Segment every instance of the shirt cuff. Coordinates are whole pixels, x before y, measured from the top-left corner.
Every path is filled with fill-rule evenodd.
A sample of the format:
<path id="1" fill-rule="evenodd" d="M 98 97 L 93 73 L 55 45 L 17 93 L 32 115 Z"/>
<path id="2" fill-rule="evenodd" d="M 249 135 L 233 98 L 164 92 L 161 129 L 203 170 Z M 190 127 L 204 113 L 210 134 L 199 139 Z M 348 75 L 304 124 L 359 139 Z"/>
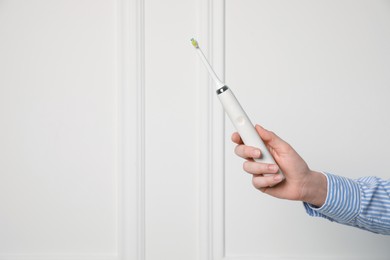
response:
<path id="1" fill-rule="evenodd" d="M 304 203 L 306 211 L 310 216 L 321 217 L 334 221 L 341 223 L 349 223 L 353 222 L 359 214 L 360 210 L 360 189 L 358 183 L 350 179 L 340 176 L 333 175 L 328 173 L 323 173 L 327 179 L 327 196 L 324 205 L 319 208 L 307 203 Z"/>

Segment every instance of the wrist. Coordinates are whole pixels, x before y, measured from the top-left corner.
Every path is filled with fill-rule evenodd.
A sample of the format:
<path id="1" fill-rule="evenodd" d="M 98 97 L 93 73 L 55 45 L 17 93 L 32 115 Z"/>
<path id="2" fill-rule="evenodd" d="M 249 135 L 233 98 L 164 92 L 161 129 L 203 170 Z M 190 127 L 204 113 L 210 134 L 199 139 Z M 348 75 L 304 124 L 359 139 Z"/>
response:
<path id="1" fill-rule="evenodd" d="M 327 179 L 325 175 L 319 172 L 314 171 L 310 171 L 304 184 L 303 183 L 302 192 L 303 196 L 302 197 L 302 201 L 308 203 L 317 207 L 320 207 L 325 203 L 327 195 Z"/>

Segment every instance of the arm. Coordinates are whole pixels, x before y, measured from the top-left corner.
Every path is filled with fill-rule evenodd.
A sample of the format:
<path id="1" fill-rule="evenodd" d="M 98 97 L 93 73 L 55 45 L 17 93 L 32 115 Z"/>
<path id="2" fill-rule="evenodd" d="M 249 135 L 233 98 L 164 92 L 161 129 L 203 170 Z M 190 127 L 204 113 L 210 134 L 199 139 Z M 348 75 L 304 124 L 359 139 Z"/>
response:
<path id="1" fill-rule="evenodd" d="M 322 217 L 336 222 L 361 228 L 372 232 L 390 235 L 390 182 L 373 177 L 362 178 L 355 181 L 347 178 L 326 173 L 322 173 L 310 170 L 306 163 L 292 147 L 272 132 L 266 130 L 260 126 L 256 126 L 256 129 L 274 158 L 278 165 L 272 165 L 255 162 L 251 159 L 261 157 L 261 151 L 253 147 L 245 146 L 237 133 L 232 134 L 232 141 L 236 143 L 235 153 L 241 157 L 247 159 L 243 166 L 245 171 L 253 175 L 253 184 L 256 188 L 265 193 L 278 198 L 285 199 L 303 201 L 308 215 Z M 263 174 L 273 174 L 277 172 L 279 166 L 287 179 L 282 179 L 277 175 L 263 176 Z"/>
<path id="2" fill-rule="evenodd" d="M 328 191 L 326 201 L 321 207 L 316 207 L 307 203 L 303 203 L 308 214 L 312 216 L 322 217 L 335 222 L 356 227 L 376 233 L 390 235 L 390 182 L 376 177 L 365 177 L 354 180 L 343 177 L 325 173 L 328 181 Z"/>

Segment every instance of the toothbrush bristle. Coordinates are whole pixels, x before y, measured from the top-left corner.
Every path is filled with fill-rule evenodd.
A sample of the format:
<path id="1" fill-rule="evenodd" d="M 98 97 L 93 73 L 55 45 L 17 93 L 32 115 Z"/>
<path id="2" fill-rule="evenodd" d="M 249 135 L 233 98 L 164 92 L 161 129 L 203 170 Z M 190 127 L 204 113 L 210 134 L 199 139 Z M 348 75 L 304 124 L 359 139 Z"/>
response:
<path id="1" fill-rule="evenodd" d="M 199 48 L 198 42 L 193 38 L 191 40 L 192 45 L 196 48 Z"/>

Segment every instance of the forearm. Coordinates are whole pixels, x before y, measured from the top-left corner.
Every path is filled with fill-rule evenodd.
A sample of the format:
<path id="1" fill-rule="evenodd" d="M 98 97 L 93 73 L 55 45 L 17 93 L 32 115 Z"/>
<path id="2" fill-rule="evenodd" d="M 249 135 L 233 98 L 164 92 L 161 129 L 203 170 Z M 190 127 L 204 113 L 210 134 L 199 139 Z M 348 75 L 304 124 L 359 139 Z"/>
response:
<path id="1" fill-rule="evenodd" d="M 367 177 L 356 180 L 352 180 L 347 178 L 330 174 L 326 174 L 328 191 L 325 202 L 320 208 L 308 203 L 304 204 L 309 215 L 313 216 L 322 217 L 339 223 L 356 227 L 373 232 L 383 234 L 390 235 L 390 182 L 374 177 Z"/>

